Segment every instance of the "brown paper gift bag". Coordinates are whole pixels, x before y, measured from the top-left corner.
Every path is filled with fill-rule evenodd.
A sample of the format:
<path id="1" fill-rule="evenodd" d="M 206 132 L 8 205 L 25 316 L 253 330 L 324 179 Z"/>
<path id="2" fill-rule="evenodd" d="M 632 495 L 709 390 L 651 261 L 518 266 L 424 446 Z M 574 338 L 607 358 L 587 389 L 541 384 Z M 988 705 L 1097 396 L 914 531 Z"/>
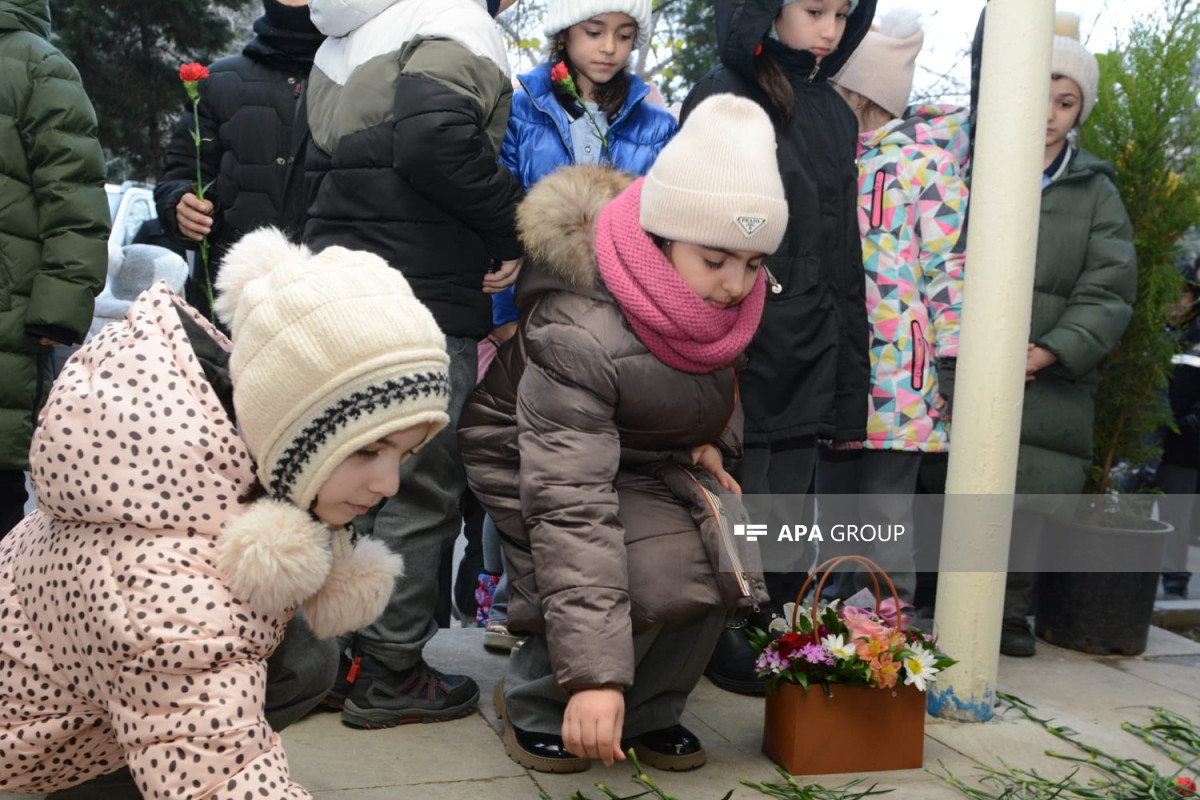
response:
<path id="1" fill-rule="evenodd" d="M 807 775 L 921 768 L 923 757 L 926 695 L 914 686 L 898 686 L 888 689 L 831 684 L 828 693 L 822 686 L 814 684 L 807 689 L 797 684 L 781 683 L 777 691 L 767 691 L 763 752 L 792 775 Z M 796 601 L 798 610 L 814 577 L 820 575 L 814 597 L 819 597 L 827 576 L 843 561 L 857 562 L 870 569 L 878 606 L 880 592 L 878 574 L 895 597 L 895 590 L 889 578 L 874 562 L 856 555 L 829 560 L 818 566 L 802 587 Z M 818 625 L 815 601 L 812 610 L 814 631 Z"/>

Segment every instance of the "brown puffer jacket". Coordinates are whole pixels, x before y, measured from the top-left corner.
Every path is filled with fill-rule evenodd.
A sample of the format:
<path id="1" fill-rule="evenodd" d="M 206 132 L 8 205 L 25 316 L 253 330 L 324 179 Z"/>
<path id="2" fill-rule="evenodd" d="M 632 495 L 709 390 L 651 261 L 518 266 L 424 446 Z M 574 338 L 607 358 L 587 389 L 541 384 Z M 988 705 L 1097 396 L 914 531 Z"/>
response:
<path id="1" fill-rule="evenodd" d="M 744 513 L 737 502 L 719 498 L 716 480 L 704 470 L 691 467 L 690 448 L 715 443 L 729 459 L 740 457 L 741 418 L 733 367 L 697 376 L 664 365 L 639 341 L 599 278 L 592 239 L 597 213 L 630 182 L 628 176 L 588 166 L 560 170 L 537 184 L 518 210 L 518 225 L 528 258 L 515 297 L 524 317 L 520 333 L 505 344 L 464 411 L 458 434 L 471 488 L 492 516 L 503 537 L 510 575 L 509 627 L 518 632 L 545 632 L 557 682 L 568 691 L 605 686 L 627 688 L 633 681 L 632 633 L 659 623 L 697 619 L 719 604 L 733 610 L 766 600 L 762 579 L 733 544 L 732 526 Z"/>

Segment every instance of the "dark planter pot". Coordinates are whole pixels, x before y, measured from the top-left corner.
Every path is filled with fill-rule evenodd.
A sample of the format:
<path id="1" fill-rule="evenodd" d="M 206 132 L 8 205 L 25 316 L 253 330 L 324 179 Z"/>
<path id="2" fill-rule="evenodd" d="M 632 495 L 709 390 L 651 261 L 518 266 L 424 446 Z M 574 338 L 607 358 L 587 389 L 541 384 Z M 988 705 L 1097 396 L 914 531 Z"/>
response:
<path id="1" fill-rule="evenodd" d="M 1083 571 L 1041 573 L 1038 577 L 1035 616 L 1035 635 L 1052 644 L 1086 653 L 1132 655 L 1141 654 L 1146 648 L 1164 548 L 1172 526 L 1147 518 L 1144 529 L 1137 530 L 1091 526 L 1077 523 L 1067 527 L 1066 534 L 1045 543 L 1046 547 L 1057 549 L 1059 553 L 1049 556 L 1049 563 L 1064 564 L 1075 554 Z M 1087 570 L 1088 555 L 1104 552 L 1103 564 L 1121 563 L 1136 571 L 1115 572 Z"/>

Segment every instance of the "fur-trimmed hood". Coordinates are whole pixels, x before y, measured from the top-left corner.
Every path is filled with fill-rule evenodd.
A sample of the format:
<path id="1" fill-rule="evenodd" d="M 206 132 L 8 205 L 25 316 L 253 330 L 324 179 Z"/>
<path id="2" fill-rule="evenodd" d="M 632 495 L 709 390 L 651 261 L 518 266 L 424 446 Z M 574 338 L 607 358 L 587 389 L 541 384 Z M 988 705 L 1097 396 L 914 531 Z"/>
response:
<path id="1" fill-rule="evenodd" d="M 383 545 L 366 540 L 354 546 L 347 530 L 334 531 L 303 510 L 284 502 L 263 499 L 247 507 L 238 500 L 254 487 L 254 460 L 209 380 L 179 316 L 183 314 L 217 351 L 229 351 L 229 339 L 177 297 L 162 281 L 135 299 L 125 319 L 107 326 L 69 361 L 53 389 L 33 440 L 31 467 L 40 512 L 59 521 L 105 529 L 122 526 L 160 536 L 192 536 L 217 545 L 216 565 L 204 564 L 204 571 L 218 577 L 236 598 L 260 613 L 284 614 L 301 605 L 315 633 L 322 638 L 361 627 L 379 616 L 402 565 Z M 94 454 L 80 464 L 80 453 Z"/>
<path id="2" fill-rule="evenodd" d="M 559 169 L 535 185 L 517 209 L 517 228 L 526 253 L 527 263 L 517 287 L 517 303 L 523 309 L 537 296 L 547 291 L 564 290 L 611 300 L 599 278 L 594 241 L 596 221 L 604 206 L 628 187 L 634 179 L 632 175 L 609 168 L 591 166 L 572 166 Z"/>

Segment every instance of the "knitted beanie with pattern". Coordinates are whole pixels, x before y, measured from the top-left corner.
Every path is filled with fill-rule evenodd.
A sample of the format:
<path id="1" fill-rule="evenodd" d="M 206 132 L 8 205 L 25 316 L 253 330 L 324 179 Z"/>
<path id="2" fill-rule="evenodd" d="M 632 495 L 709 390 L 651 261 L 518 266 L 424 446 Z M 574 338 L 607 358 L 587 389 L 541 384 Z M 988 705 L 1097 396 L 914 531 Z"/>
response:
<path id="1" fill-rule="evenodd" d="M 319 253 L 289 242 L 282 232 L 269 227 L 247 235 L 229 250 L 217 279 L 216 314 L 232 330 L 231 377 L 234 388 L 234 406 L 240 431 L 257 463 L 257 475 L 270 495 L 307 510 L 334 469 L 364 446 L 397 431 L 428 422 L 431 436 L 448 423 L 449 377 L 445 338 L 430 312 L 415 296 L 404 277 L 375 254 L 332 246 Z"/>

